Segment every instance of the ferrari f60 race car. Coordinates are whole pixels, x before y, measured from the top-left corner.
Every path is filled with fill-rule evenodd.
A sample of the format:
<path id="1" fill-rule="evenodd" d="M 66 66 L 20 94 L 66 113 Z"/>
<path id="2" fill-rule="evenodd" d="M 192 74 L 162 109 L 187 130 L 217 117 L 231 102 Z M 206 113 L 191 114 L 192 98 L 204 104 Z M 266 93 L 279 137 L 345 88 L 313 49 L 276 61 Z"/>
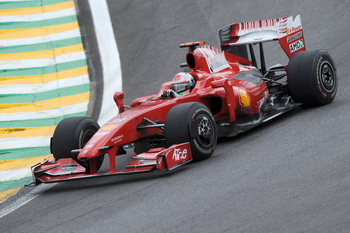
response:
<path id="1" fill-rule="evenodd" d="M 300 16 L 294 18 L 292 17 L 233 24 L 220 29 L 219 34 L 221 49 L 206 45 L 202 42 L 193 42 L 181 44 L 181 48 L 188 48 L 185 66 L 191 70 L 187 73 L 180 73 L 171 80 L 162 84 L 158 93 L 135 99 L 129 106 L 124 105 L 124 92 L 115 92 L 114 99 L 119 110 L 119 114 L 110 120 L 100 128 L 96 121 L 87 117 L 78 117 L 66 118 L 58 124 L 51 140 L 51 150 L 54 157 L 32 167 L 34 184 L 46 183 L 102 176 L 141 173 L 157 170 L 172 170 L 193 160 L 197 161 L 209 158 L 215 150 L 218 137 L 229 137 L 237 135 L 301 105 L 317 106 L 331 103 L 336 95 L 337 87 L 337 78 L 334 62 L 325 50 L 307 51 Z M 263 42 L 277 41 L 289 58 L 288 65 L 276 65 L 266 70 Z M 126 153 L 130 148 L 134 148 L 134 161 L 121 170 L 116 167 L 117 156 Z M 99 172 L 104 157 L 109 157 L 109 171 Z M 257 45 L 260 54 L 259 69 L 253 45 Z"/>

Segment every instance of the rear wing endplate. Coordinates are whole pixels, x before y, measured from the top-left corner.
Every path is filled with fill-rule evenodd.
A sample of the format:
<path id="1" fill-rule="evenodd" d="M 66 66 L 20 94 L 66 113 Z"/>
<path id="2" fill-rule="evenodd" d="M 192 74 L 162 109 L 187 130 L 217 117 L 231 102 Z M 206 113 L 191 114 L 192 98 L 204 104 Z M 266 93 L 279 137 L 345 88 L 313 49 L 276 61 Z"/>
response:
<path id="1" fill-rule="evenodd" d="M 258 44 L 263 42 L 274 41 L 278 40 L 280 45 L 289 58 L 290 58 L 297 52 L 306 50 L 303 31 L 301 22 L 300 15 L 297 15 L 293 20 L 292 16 L 285 18 L 255 21 L 251 22 L 232 24 L 222 28 L 218 30 L 221 47 L 224 48 L 228 46 L 232 46 L 252 44 Z"/>

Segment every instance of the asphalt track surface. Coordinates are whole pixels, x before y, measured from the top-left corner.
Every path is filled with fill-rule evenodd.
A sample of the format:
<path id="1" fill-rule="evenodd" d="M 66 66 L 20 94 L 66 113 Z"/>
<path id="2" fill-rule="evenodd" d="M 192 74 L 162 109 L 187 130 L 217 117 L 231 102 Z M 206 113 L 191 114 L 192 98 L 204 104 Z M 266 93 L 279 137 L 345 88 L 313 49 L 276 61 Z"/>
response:
<path id="1" fill-rule="evenodd" d="M 217 29 L 232 22 L 274 18 L 301 14 L 307 49 L 326 49 L 334 58 L 339 79 L 338 93 L 333 104 L 319 108 L 297 109 L 237 137 L 228 139 L 221 139 L 213 156 L 205 161 L 189 164 L 177 170 L 166 173 L 158 172 L 140 175 L 133 175 L 60 183 L 56 185 L 25 205 L 0 219 L 1 232 L 287 232 L 350 232 L 350 123 L 350 108 L 349 51 L 350 45 L 349 14 L 350 0 L 314 1 L 234 1 L 230 0 L 216 1 L 205 0 L 173 1 L 132 1 L 128 0 L 115 2 L 110 0 L 109 4 L 120 54 L 123 73 L 123 85 L 127 102 L 138 96 L 156 92 L 160 84 L 181 70 L 178 66 L 184 59 L 184 50 L 177 48 L 180 42 L 203 40 L 217 47 Z M 271 48 L 270 60 L 279 63 L 283 54 L 276 53 L 277 49 Z M 14 201 L 15 197 L 4 203 L 3 207 Z M 22 193 L 29 192 L 31 188 L 25 188 Z"/>

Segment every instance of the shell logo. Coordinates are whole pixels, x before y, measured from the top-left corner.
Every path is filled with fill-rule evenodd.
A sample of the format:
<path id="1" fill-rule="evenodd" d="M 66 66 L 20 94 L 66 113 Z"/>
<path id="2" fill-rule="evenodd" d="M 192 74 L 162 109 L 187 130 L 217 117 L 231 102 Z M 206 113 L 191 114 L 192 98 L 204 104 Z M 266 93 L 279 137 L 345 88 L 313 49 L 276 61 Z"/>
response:
<path id="1" fill-rule="evenodd" d="M 251 106 L 251 102 L 250 97 L 246 91 L 242 89 L 237 90 L 239 91 L 239 97 L 241 98 L 239 98 L 241 106 L 244 108 L 249 108 Z"/>

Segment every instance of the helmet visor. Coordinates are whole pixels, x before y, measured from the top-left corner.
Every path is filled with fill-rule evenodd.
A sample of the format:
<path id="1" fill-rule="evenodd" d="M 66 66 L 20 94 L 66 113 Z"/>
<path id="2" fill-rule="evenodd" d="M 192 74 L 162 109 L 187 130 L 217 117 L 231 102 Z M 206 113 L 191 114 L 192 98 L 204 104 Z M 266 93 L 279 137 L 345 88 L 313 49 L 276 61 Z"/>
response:
<path id="1" fill-rule="evenodd" d="M 187 83 L 175 83 L 177 84 L 172 84 L 171 87 L 171 89 L 178 93 L 180 93 L 190 89 L 190 85 Z"/>

